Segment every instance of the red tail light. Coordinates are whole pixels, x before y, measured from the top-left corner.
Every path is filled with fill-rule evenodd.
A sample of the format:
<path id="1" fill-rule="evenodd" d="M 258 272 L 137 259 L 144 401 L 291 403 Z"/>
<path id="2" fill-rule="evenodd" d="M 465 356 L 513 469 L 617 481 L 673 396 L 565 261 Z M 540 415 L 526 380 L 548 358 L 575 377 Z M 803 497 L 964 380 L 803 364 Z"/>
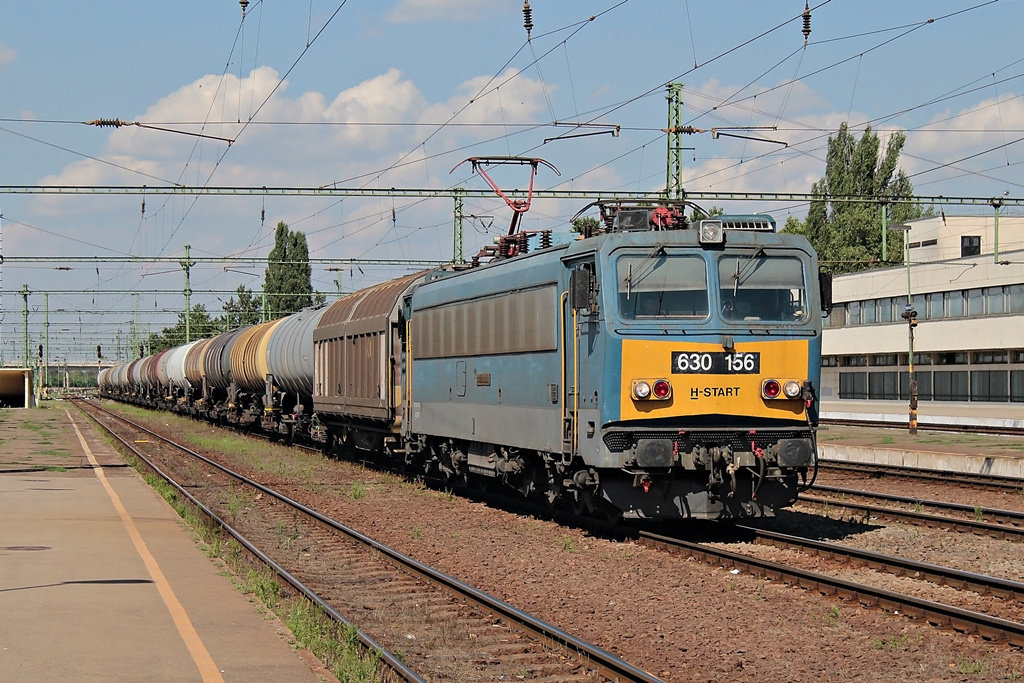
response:
<path id="1" fill-rule="evenodd" d="M 656 399 L 667 399 L 671 393 L 671 387 L 668 381 L 664 380 L 657 380 L 653 385 L 653 394 Z"/>
<path id="2" fill-rule="evenodd" d="M 781 392 L 781 384 L 776 380 L 765 380 L 762 385 L 762 393 L 765 398 L 772 399 L 777 398 Z"/>

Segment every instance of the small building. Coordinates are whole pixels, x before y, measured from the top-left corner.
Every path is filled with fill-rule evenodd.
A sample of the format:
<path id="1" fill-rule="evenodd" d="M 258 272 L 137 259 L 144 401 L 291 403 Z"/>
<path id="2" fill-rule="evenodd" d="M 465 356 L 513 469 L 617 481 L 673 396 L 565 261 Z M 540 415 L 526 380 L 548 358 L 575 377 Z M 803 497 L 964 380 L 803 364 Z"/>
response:
<path id="1" fill-rule="evenodd" d="M 920 402 L 1024 402 L 1024 216 L 1000 216 L 997 224 L 995 216 L 932 216 L 907 223 L 908 264 L 837 276 L 833 288 L 834 308 L 824 327 L 821 399 L 825 401 L 872 400 L 906 401 L 909 397 L 909 361 L 911 347 Z M 903 316 L 908 310 L 916 313 L 916 328 Z"/>

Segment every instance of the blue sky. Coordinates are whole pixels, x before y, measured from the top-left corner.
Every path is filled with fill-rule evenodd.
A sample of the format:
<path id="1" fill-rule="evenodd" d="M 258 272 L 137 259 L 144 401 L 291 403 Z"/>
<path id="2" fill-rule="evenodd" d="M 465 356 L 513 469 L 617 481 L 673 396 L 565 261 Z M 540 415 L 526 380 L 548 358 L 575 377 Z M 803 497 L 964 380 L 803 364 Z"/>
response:
<path id="1" fill-rule="evenodd" d="M 544 158 L 562 173 L 539 170 L 537 188 L 656 191 L 665 183 L 666 82 L 683 82 L 683 123 L 776 142 L 701 134 L 685 137 L 684 186 L 699 192 L 807 192 L 823 174 L 826 139 L 845 120 L 859 134 L 869 123 L 884 139 L 895 129 L 908 131 L 901 164 L 921 196 L 1024 197 L 1024 58 L 1018 34 L 1024 19 L 1022 0 L 836 0 L 811 2 L 811 34 L 804 46 L 801 0 L 534 0 L 531 40 L 527 43 L 520 0 L 250 1 L 246 16 L 234 0 L 174 2 L 3 3 L 0 16 L 0 186 L 51 185 L 152 186 L 167 185 L 412 188 L 485 187 L 461 162 L 469 156 L 524 155 Z M 278 220 L 307 233 L 313 258 L 445 259 L 452 256 L 452 201 L 305 197 L 144 197 L 117 194 L 63 196 L 0 193 L 3 256 L 182 256 L 187 243 L 193 256 L 267 256 Z M 33 344 L 41 333 L 45 290 L 49 295 L 51 355 L 88 356 L 137 321 L 155 331 L 175 320 L 183 298 L 158 291 L 183 289 L 183 273 L 172 264 L 153 265 L 27 264 L 10 259 L 4 265 L 0 348 L 7 358 L 21 356 L 22 284 L 29 285 Z M 207 291 L 260 286 L 262 268 L 203 265 L 192 270 L 193 301 L 219 315 L 221 302 Z M 464 213 L 491 217 L 467 224 L 465 252 L 469 256 L 507 227 L 510 215 L 500 198 L 467 200 Z M 537 200 L 523 221 L 526 228 L 564 230 L 582 201 Z M 792 202 L 735 202 L 722 207 L 733 212 L 770 211 L 780 222 L 807 209 Z M 568 130 L 553 121 L 620 125 L 622 133 L 543 142 Z M 402 268 L 369 267 L 339 274 L 346 291 L 397 275 Z M 97 118 L 122 119 L 210 138 L 136 127 L 113 129 L 80 124 Z M 492 174 L 503 187 L 524 187 L 529 175 L 521 167 L 502 167 Z M 314 267 L 314 288 L 333 293 L 339 273 Z M 133 289 L 139 296 L 102 292 Z"/>

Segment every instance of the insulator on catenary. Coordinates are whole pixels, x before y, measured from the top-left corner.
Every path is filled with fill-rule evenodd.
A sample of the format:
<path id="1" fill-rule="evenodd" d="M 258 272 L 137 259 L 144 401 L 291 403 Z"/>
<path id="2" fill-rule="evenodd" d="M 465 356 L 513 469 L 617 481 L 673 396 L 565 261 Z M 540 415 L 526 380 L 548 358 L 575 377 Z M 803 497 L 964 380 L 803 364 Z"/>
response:
<path id="1" fill-rule="evenodd" d="M 533 27 L 532 16 L 532 9 L 528 0 L 526 0 L 523 7 L 524 23 L 524 27 L 527 33 L 527 41 L 531 40 L 531 32 Z"/>
<path id="2" fill-rule="evenodd" d="M 811 14 L 809 8 L 809 2 L 805 2 L 805 9 L 802 14 L 803 22 L 803 27 L 802 31 L 804 38 L 804 45 L 806 46 L 808 42 L 808 38 L 811 31 Z"/>

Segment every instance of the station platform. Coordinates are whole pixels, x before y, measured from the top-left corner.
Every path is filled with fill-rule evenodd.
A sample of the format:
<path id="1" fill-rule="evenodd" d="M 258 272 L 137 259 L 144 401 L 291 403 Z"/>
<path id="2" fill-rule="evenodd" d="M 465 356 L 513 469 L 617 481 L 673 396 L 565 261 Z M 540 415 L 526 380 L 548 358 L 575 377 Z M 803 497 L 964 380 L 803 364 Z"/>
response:
<path id="1" fill-rule="evenodd" d="M 0 610 L 0 681 L 284 681 L 311 682 L 335 680 L 309 652 L 293 648 L 290 632 L 272 614 L 259 611 L 223 574 L 223 566 L 200 551 L 172 508 L 104 442 L 89 420 L 69 404 L 54 401 L 43 408 L 0 410 Z"/>
<path id="2" fill-rule="evenodd" d="M 944 471 L 1004 476 L 1022 479 L 1024 486 L 1024 436 L 990 435 L 936 431 L 919 428 L 917 435 L 910 435 L 908 427 L 894 428 L 863 427 L 842 425 L 828 425 L 820 428 L 818 434 L 818 447 L 822 461 L 843 461 Z"/>
<path id="3" fill-rule="evenodd" d="M 889 425 L 886 429 L 832 424 L 821 427 L 818 438 L 820 456 L 824 461 L 835 460 L 958 472 L 997 475 L 1024 479 L 1024 435 L 984 435 L 943 431 L 929 431 L 929 426 L 952 428 L 968 426 L 1004 430 L 1024 430 L 1024 405 L 1017 403 L 921 402 L 918 407 L 918 435 L 909 435 L 909 405 L 905 402 L 848 400 L 844 401 L 821 401 L 821 418 L 824 423 L 830 420 L 864 420 Z"/>

